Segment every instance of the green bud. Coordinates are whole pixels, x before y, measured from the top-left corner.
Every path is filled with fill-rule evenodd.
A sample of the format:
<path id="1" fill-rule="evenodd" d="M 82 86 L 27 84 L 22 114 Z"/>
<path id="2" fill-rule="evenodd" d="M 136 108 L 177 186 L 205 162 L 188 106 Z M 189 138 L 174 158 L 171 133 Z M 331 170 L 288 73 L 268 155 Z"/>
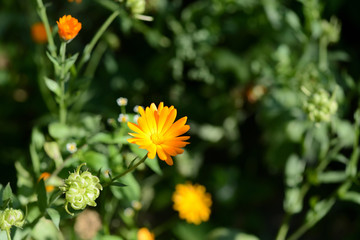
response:
<path id="1" fill-rule="evenodd" d="M 329 43 L 337 43 L 340 37 L 341 25 L 336 17 L 331 17 L 330 21 L 322 20 L 321 22 L 322 36 L 327 39 Z"/>
<path id="2" fill-rule="evenodd" d="M 68 178 L 64 181 L 64 185 L 60 188 L 65 194 L 65 209 L 70 215 L 74 215 L 68 211 L 68 204 L 70 204 L 73 209 L 78 210 L 84 209 L 87 205 L 92 206 L 96 206 L 95 200 L 100 196 L 100 192 L 103 188 L 98 177 L 92 175 L 90 172 L 86 171 L 80 173 L 80 168 L 86 163 L 82 163 L 77 169 L 75 173 L 70 174 Z"/>
<path id="3" fill-rule="evenodd" d="M 23 211 L 10 208 L 6 208 L 4 211 L 0 211 L 0 229 L 2 230 L 9 231 L 12 226 L 21 227 L 23 226 L 24 222 L 24 217 L 22 212 Z"/>
<path id="4" fill-rule="evenodd" d="M 304 104 L 304 109 L 307 114 L 309 119 L 314 122 L 329 122 L 331 118 L 331 116 L 335 114 L 337 110 L 338 106 L 338 105 L 335 99 L 334 100 L 334 95 L 330 96 L 328 92 L 323 89 L 318 89 L 317 91 L 312 94 Z"/>
<path id="5" fill-rule="evenodd" d="M 132 13 L 132 14 L 136 15 L 137 14 L 143 14 L 145 11 L 145 4 L 146 4 L 145 0 L 127 0 L 126 6 L 130 8 Z"/>

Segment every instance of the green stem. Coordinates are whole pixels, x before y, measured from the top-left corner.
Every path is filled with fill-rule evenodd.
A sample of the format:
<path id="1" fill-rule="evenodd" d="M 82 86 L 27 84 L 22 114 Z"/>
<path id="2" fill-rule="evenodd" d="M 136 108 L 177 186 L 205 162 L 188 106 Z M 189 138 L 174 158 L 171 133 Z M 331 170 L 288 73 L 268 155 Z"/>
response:
<path id="1" fill-rule="evenodd" d="M 117 179 L 118 179 L 124 176 L 130 172 L 131 172 L 135 169 L 140 165 L 145 162 L 145 161 L 147 158 L 147 153 L 142 159 L 131 167 L 126 170 L 122 173 L 112 178 L 111 181 L 110 181 L 103 185 L 103 187 L 109 186 L 109 185 Z"/>
<path id="2" fill-rule="evenodd" d="M 282 224 L 280 228 L 276 237 L 276 240 L 285 240 L 289 229 L 289 224 L 290 216 L 288 213 L 284 216 Z"/>
<path id="3" fill-rule="evenodd" d="M 328 66 L 327 60 L 328 62 L 327 55 L 327 47 L 328 43 L 326 38 L 322 37 L 321 39 L 320 37 L 319 50 L 319 66 L 320 70 L 324 71 L 327 70 Z"/>
<path id="4" fill-rule="evenodd" d="M 66 118 L 67 112 L 65 100 L 65 74 L 66 76 L 65 69 L 65 64 L 66 46 L 66 42 L 64 41 L 62 41 L 60 49 L 61 66 L 60 85 L 60 89 L 61 93 L 59 105 L 59 111 L 60 123 L 65 124 L 66 122 Z"/>
<path id="5" fill-rule="evenodd" d="M 117 10 L 113 12 L 103 24 L 95 35 L 91 41 L 84 49 L 78 68 L 78 72 L 80 71 L 83 66 L 85 62 L 87 62 L 90 58 L 91 53 L 94 47 L 100 38 L 104 33 L 109 26 L 113 21 L 120 13 L 120 10 Z"/>
<path id="6" fill-rule="evenodd" d="M 357 166 L 359 158 L 359 144 L 360 130 L 358 125 L 356 123 L 355 128 L 355 137 L 353 145 L 353 151 L 348 165 L 346 171 L 347 174 L 352 177 L 355 177 L 357 173 Z"/>
<path id="7" fill-rule="evenodd" d="M 7 238 L 9 240 L 11 240 L 10 229 L 8 229 L 6 230 Z"/>
<path id="8" fill-rule="evenodd" d="M 42 1 L 43 0 L 37 0 L 38 9 L 38 13 L 45 27 L 46 32 L 48 41 L 48 48 L 52 56 L 55 57 L 57 56 L 56 51 L 56 46 L 55 46 L 51 31 L 51 30 L 47 16 L 46 11 L 46 9 Z"/>

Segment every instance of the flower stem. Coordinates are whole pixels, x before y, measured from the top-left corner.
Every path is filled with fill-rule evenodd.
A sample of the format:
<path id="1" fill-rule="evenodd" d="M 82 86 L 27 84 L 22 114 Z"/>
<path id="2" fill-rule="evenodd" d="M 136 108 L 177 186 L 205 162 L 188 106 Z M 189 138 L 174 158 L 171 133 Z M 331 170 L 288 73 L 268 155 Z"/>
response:
<path id="1" fill-rule="evenodd" d="M 113 21 L 120 13 L 120 12 L 121 11 L 117 10 L 113 12 L 103 24 L 94 36 L 89 44 L 86 45 L 83 52 L 82 57 L 78 66 L 78 72 L 80 71 L 83 66 L 85 62 L 87 62 L 90 58 L 91 53 L 94 47 L 100 38 L 104 33 L 109 26 Z"/>
<path id="2" fill-rule="evenodd" d="M 290 216 L 288 213 L 284 216 L 282 224 L 280 228 L 276 237 L 276 240 L 285 240 L 286 238 L 287 233 L 289 229 L 289 222 Z"/>
<path id="3" fill-rule="evenodd" d="M 6 230 L 7 238 L 9 240 L 11 240 L 10 229 L 8 229 Z"/>
<path id="4" fill-rule="evenodd" d="M 56 46 L 55 46 L 51 31 L 49 23 L 46 12 L 46 9 L 42 1 L 43 0 L 37 0 L 38 10 L 38 14 L 40 17 L 45 27 L 46 32 L 48 41 L 48 48 L 52 56 L 55 57 L 57 56 L 56 51 Z"/>
<path id="5" fill-rule="evenodd" d="M 65 100 L 65 74 L 66 76 L 65 69 L 65 64 L 66 46 L 66 42 L 64 41 L 62 41 L 60 48 L 61 67 L 60 84 L 60 90 L 61 92 L 59 106 L 59 113 L 60 123 L 65 124 L 66 122 L 66 118 L 67 112 Z"/>
<path id="6" fill-rule="evenodd" d="M 327 70 L 328 66 L 327 51 L 327 47 L 328 43 L 326 38 L 322 37 L 321 39 L 320 37 L 319 52 L 319 66 L 320 70 L 324 71 Z"/>
<path id="7" fill-rule="evenodd" d="M 112 178 L 111 181 L 110 181 L 103 185 L 103 187 L 105 187 L 111 185 L 111 183 L 115 181 L 115 180 L 120 178 L 124 176 L 130 172 L 131 172 L 135 169 L 140 165 L 143 163 L 144 163 L 147 158 L 147 153 L 141 160 L 126 170 L 122 173 Z"/>

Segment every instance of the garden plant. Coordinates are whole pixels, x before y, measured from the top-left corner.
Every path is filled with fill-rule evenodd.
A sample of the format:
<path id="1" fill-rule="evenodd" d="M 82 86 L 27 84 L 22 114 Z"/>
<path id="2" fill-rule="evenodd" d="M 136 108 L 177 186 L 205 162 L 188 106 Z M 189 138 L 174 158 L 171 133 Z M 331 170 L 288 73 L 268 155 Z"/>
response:
<path id="1" fill-rule="evenodd" d="M 257 0 L 60 0 L 0 0 L 0 239 L 15 240 L 27 239 L 166 240 L 245 240 L 268 239 L 284 240 L 311 239 L 358 239 L 360 235 L 359 141 L 360 135 L 360 85 L 357 79 L 360 74 L 356 55 L 360 50 L 348 41 L 348 19 L 360 19 L 351 9 L 350 1 L 299 0 L 295 1 Z"/>

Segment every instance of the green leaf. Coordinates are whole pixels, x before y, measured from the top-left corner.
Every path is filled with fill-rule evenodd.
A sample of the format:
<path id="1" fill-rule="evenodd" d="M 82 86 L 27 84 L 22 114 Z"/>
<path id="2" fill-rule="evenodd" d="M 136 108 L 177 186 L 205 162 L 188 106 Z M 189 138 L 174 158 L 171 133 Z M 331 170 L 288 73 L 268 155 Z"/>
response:
<path id="1" fill-rule="evenodd" d="M 288 187 L 292 187 L 296 186 L 302 182 L 303 178 L 303 173 L 305 169 L 305 162 L 301 160 L 298 156 L 293 154 L 288 159 L 285 168 L 286 184 Z"/>
<path id="2" fill-rule="evenodd" d="M 156 173 L 159 175 L 162 175 L 162 171 L 160 167 L 158 158 L 156 157 L 153 159 L 147 159 L 145 162 L 146 165 Z"/>
<path id="3" fill-rule="evenodd" d="M 88 142 L 89 144 L 94 143 L 99 143 L 114 144 L 116 143 L 111 135 L 112 134 L 108 134 L 106 133 L 101 132 L 96 134 L 88 140 Z"/>
<path id="4" fill-rule="evenodd" d="M 59 212 L 55 209 L 51 208 L 49 208 L 45 210 L 47 211 L 47 212 L 57 229 L 60 230 L 59 227 L 60 220 L 60 216 Z"/>
<path id="5" fill-rule="evenodd" d="M 53 64 L 56 70 L 56 71 L 60 70 L 60 65 L 56 58 L 52 57 L 50 53 L 48 52 L 46 52 L 46 54 L 49 59 Z"/>
<path id="6" fill-rule="evenodd" d="M 210 240 L 259 240 L 259 238 L 253 235 L 247 234 L 242 232 L 238 230 L 225 228 L 216 228 L 210 232 L 207 239 Z"/>
<path id="7" fill-rule="evenodd" d="M 109 168 L 108 161 L 107 157 L 104 155 L 100 153 L 93 151 L 89 151 L 85 153 L 84 152 L 84 157 L 85 161 L 89 167 L 90 168 L 96 171 L 97 171 L 101 168 L 103 169 L 107 169 Z"/>
<path id="8" fill-rule="evenodd" d="M 110 186 L 110 188 L 116 198 L 119 199 L 125 198 L 129 201 L 135 200 L 139 200 L 141 191 L 139 183 L 137 181 L 131 173 L 129 173 L 121 178 L 121 182 L 126 185 L 128 185 L 126 187 Z"/>
<path id="9" fill-rule="evenodd" d="M 38 201 L 38 205 L 41 212 L 45 212 L 45 211 L 47 207 L 47 195 L 44 180 L 42 179 L 38 182 L 36 190 L 37 194 Z"/>
<path id="10" fill-rule="evenodd" d="M 113 182 L 109 185 L 111 186 L 124 187 L 128 186 L 127 185 L 119 182 Z"/>
<path id="11" fill-rule="evenodd" d="M 283 205 L 284 209 L 287 213 L 293 214 L 297 213 L 301 211 L 303 206 L 303 197 L 302 197 L 300 188 L 296 188 L 290 188 L 286 189 L 285 193 L 285 197 Z"/>
<path id="12" fill-rule="evenodd" d="M 40 175 L 40 159 L 38 153 L 37 153 L 35 145 L 32 142 L 29 147 L 30 155 L 32 161 L 33 169 L 36 175 Z"/>
<path id="13" fill-rule="evenodd" d="M 44 149 L 47 154 L 50 158 L 54 160 L 56 167 L 57 167 L 61 166 L 63 162 L 63 158 L 62 158 L 60 150 L 58 145 L 57 142 L 45 142 L 44 147 Z"/>
<path id="14" fill-rule="evenodd" d="M 103 235 L 105 236 L 101 236 L 100 235 L 99 240 L 124 240 L 124 239 L 118 236 L 108 235 Z"/>
<path id="15" fill-rule="evenodd" d="M 64 139 L 73 137 L 78 138 L 86 137 L 87 133 L 84 128 L 73 126 L 67 126 L 67 125 L 56 122 L 55 123 L 51 123 L 49 126 L 49 133 L 53 138 L 60 139 Z"/>
<path id="16" fill-rule="evenodd" d="M 342 182 L 347 179 L 347 175 L 345 172 L 341 171 L 328 171 L 330 172 L 326 172 L 318 174 L 317 177 L 318 182 L 325 183 L 333 183 Z"/>
<path id="17" fill-rule="evenodd" d="M 61 94 L 61 90 L 59 84 L 55 81 L 49 78 L 45 77 L 44 76 L 45 83 L 49 90 L 56 94 L 58 96 L 62 95 Z"/>
<path id="18" fill-rule="evenodd" d="M 68 72 L 70 68 L 74 65 L 75 61 L 76 61 L 79 54 L 77 53 L 75 54 L 69 58 L 67 60 L 66 58 L 65 64 L 65 68 L 64 66 L 65 72 Z"/>
<path id="19" fill-rule="evenodd" d="M 31 139 L 31 141 L 35 146 L 37 150 L 43 149 L 42 148 L 45 141 L 45 139 L 44 135 L 40 132 L 38 128 L 35 127 L 32 132 Z"/>
<path id="20" fill-rule="evenodd" d="M 353 202 L 359 204 L 360 206 L 360 193 L 352 191 L 350 191 L 340 195 L 340 199 Z"/>
<path id="21" fill-rule="evenodd" d="M 12 195 L 12 190 L 9 182 L 4 189 L 3 187 L 0 192 L 0 204 L 1 206 L 4 202 L 11 201 L 12 201 L 13 193 Z"/>
<path id="22" fill-rule="evenodd" d="M 44 240 L 47 239 L 53 239 L 64 240 L 64 238 L 61 233 L 56 227 L 54 223 L 50 220 L 43 217 L 42 217 L 36 224 L 32 230 L 31 237 L 34 239 Z"/>
<path id="23" fill-rule="evenodd" d="M 309 210 L 306 216 L 306 222 L 311 226 L 313 225 L 325 216 L 329 211 L 335 203 L 335 198 L 328 198 L 330 199 L 325 199 L 316 203 L 316 204 L 313 208 Z"/>

